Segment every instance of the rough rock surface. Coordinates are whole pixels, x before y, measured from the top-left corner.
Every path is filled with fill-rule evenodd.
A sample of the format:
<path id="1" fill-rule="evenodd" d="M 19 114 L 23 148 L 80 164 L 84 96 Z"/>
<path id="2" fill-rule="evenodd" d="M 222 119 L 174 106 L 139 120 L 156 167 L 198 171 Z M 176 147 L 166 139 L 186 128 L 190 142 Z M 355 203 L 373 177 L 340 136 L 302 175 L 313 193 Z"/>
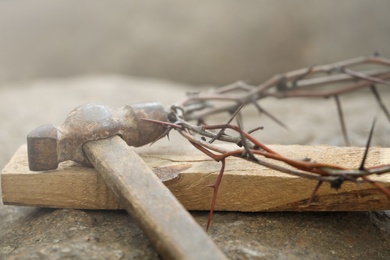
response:
<path id="1" fill-rule="evenodd" d="M 337 258 L 350 259 L 390 259 L 390 215 L 388 211 L 377 212 L 256 213 L 219 212 L 215 213 L 209 234 L 230 259 L 333 259 Z M 93 211 L 62 209 L 44 209 L 1 205 L 0 210 L 0 259 L 159 259 L 158 255 L 132 218 L 122 211 Z M 108 76 L 100 76 L 57 80 L 45 80 L 8 85 L 0 87 L 0 116 L 2 123 L 0 165 L 1 169 L 21 143 L 25 143 L 25 135 L 39 124 L 49 123 L 60 124 L 71 109 L 81 104 L 91 102 L 119 106 L 129 103 L 159 100 L 167 106 L 184 97 L 185 92 L 194 88 L 163 81 L 135 79 L 130 77 Z M 291 132 L 285 131 L 264 117 L 260 117 L 252 110 L 247 110 L 246 126 L 262 124 L 266 128 L 257 136 L 268 143 L 286 143 L 343 145 L 334 104 L 329 100 L 298 100 L 264 100 L 263 106 L 283 120 L 290 126 Z M 365 91 L 343 97 L 345 114 L 353 145 L 364 145 L 373 116 L 377 111 L 374 99 Z M 375 137 L 373 141 L 375 145 L 389 146 L 390 127 L 384 116 L 380 115 Z M 191 212 L 197 222 L 205 226 L 207 219 L 207 212 Z M 384 92 L 383 99 L 389 107 L 390 93 Z M 179 136 L 172 135 L 171 143 L 181 142 Z"/>

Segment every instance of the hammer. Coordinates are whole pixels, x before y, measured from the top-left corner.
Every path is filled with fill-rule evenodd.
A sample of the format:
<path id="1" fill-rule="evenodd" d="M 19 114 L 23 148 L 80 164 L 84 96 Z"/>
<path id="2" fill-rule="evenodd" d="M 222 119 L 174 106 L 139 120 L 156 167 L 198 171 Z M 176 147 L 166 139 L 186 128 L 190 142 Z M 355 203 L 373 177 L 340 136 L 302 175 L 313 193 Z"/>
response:
<path id="1" fill-rule="evenodd" d="M 43 171 L 56 169 L 61 161 L 71 160 L 86 166 L 94 166 L 99 174 L 113 193 L 117 195 L 126 211 L 135 218 L 158 252 L 166 259 L 226 259 L 223 254 L 204 231 L 146 164 L 130 146 L 141 146 L 154 141 L 165 132 L 164 126 L 151 123 L 141 119 L 150 119 L 166 121 L 167 114 L 159 103 L 146 103 L 122 107 L 117 109 L 101 105 L 88 104 L 78 107 L 70 112 L 64 123 L 57 127 L 49 124 L 39 127 L 31 132 L 27 137 L 29 168 L 34 171 Z"/>

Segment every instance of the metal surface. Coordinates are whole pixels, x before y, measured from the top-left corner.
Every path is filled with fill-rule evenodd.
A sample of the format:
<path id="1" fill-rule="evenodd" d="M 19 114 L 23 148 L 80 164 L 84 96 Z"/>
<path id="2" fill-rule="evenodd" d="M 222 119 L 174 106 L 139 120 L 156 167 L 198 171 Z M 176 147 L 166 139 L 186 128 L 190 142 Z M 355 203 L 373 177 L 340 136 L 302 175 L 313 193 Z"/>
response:
<path id="1" fill-rule="evenodd" d="M 127 106 L 119 108 L 112 108 L 102 105 L 97 105 L 89 104 L 78 107 L 71 112 L 63 124 L 58 127 L 48 124 L 41 126 L 30 133 L 27 137 L 29 168 L 34 171 L 52 170 L 57 168 L 59 163 L 63 161 L 70 160 L 74 161 L 86 166 L 92 166 L 82 150 L 82 145 L 89 141 L 104 139 L 118 134 L 127 144 L 135 147 L 144 145 L 153 141 L 161 135 L 164 131 L 164 127 L 159 125 L 144 121 L 139 119 L 148 118 L 164 121 L 166 120 L 166 113 L 163 107 L 158 103 L 147 103 L 137 105 Z"/>

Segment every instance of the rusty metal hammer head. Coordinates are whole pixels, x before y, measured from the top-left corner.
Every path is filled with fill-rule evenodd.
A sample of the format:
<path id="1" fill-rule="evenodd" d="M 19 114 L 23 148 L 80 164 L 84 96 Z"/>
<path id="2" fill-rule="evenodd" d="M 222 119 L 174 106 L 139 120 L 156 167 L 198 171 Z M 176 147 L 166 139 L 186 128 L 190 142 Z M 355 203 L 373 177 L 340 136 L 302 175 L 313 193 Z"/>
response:
<path id="1" fill-rule="evenodd" d="M 167 121 L 167 114 L 162 106 L 158 103 L 145 103 L 117 108 L 112 108 L 101 105 L 89 104 L 78 107 L 72 111 L 70 113 L 63 124 L 57 127 L 50 124 L 41 126 L 31 132 L 27 137 L 29 168 L 34 171 L 52 170 L 57 168 L 59 163 L 63 161 L 70 160 L 77 162 L 86 166 L 92 166 L 82 149 L 83 145 L 88 141 L 104 139 L 116 135 L 121 136 L 129 146 L 141 146 L 154 141 L 165 131 L 165 128 L 161 125 L 148 122 L 141 119 L 151 119 L 163 121 Z"/>

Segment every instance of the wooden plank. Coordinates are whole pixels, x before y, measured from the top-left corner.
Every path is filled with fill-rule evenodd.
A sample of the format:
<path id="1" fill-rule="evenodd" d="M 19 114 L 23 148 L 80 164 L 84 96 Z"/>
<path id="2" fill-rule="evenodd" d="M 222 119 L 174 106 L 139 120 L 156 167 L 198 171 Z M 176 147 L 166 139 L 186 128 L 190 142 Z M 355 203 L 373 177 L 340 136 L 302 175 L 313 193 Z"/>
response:
<path id="1" fill-rule="evenodd" d="M 390 209 L 390 202 L 381 192 L 369 184 L 360 184 L 346 183 L 337 191 L 324 184 L 320 189 L 318 195 L 311 205 L 307 207 L 306 202 L 314 188 L 316 181 L 309 180 L 287 175 L 237 158 L 229 158 L 220 189 L 215 210 L 234 211 L 342 211 L 367 210 L 381 210 Z M 102 209 L 117 209 L 121 208 L 117 199 L 108 189 L 103 181 L 99 178 L 94 169 L 81 167 L 71 162 L 62 163 L 58 170 L 43 172 L 32 172 L 28 170 L 26 146 L 22 146 L 16 153 L 3 170 L 1 176 L 2 195 L 4 204 L 65 208 Z M 181 147 L 151 147 L 136 149 L 144 160 L 154 171 L 171 191 L 188 210 L 209 210 L 212 196 L 212 190 L 208 186 L 214 182 L 219 171 L 220 164 L 207 157 L 191 146 Z M 347 167 L 358 167 L 362 157 L 363 149 L 354 147 L 310 146 L 293 145 L 289 146 L 271 145 L 271 148 L 286 156 L 294 158 L 304 158 L 308 157 L 315 161 L 340 165 Z M 390 163 L 390 148 L 371 147 L 366 166 Z M 386 187 L 390 187 L 390 175 L 372 176 L 377 180 L 383 182 Z"/>

